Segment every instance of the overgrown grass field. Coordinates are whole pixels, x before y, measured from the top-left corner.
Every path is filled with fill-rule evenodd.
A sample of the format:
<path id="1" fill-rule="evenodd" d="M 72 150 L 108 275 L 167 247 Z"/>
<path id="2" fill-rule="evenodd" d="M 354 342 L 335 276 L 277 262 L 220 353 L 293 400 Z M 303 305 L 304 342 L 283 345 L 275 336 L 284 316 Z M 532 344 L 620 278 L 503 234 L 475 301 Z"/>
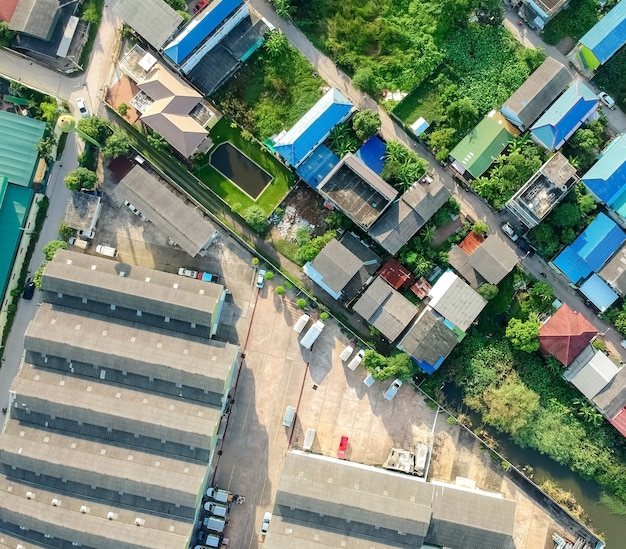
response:
<path id="1" fill-rule="evenodd" d="M 194 158 L 195 167 L 192 172 L 212 190 L 232 207 L 240 203 L 243 209 L 256 204 L 268 214 L 279 204 L 289 191 L 295 179 L 292 173 L 267 151 L 262 148 L 257 142 L 244 139 L 240 129 L 231 127 L 231 120 L 224 116 L 209 133 L 216 146 L 224 142 L 228 141 L 273 176 L 273 180 L 258 198 L 256 202 L 229 180 L 222 175 L 209 163 L 210 153 Z"/>
<path id="2" fill-rule="evenodd" d="M 548 44 L 556 45 L 563 39 L 567 37 L 571 38 L 574 42 L 578 41 L 599 19 L 599 15 L 596 0 L 572 0 L 567 8 L 558 13 L 545 27 L 542 34 L 542 40 Z"/>

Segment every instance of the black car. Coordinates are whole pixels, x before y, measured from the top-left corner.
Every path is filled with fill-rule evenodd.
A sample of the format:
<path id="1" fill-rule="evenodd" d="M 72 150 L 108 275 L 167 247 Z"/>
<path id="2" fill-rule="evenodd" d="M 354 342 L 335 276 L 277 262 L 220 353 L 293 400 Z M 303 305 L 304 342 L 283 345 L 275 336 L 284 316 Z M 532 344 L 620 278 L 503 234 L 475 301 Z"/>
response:
<path id="1" fill-rule="evenodd" d="M 29 278 L 24 288 L 23 293 L 23 298 L 29 300 L 33 298 L 35 290 L 35 284 L 32 279 L 33 278 Z"/>

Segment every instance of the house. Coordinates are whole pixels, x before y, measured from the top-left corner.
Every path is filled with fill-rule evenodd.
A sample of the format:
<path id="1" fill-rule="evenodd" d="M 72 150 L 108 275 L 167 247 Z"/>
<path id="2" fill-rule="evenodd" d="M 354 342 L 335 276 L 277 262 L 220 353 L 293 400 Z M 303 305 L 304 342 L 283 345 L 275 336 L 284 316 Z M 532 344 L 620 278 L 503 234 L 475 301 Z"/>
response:
<path id="1" fill-rule="evenodd" d="M 594 273 L 580 286 L 579 291 L 601 312 L 606 311 L 618 298 L 618 296 L 611 288 L 598 274 Z"/>
<path id="2" fill-rule="evenodd" d="M 539 224 L 567 194 L 579 179 L 574 168 L 565 156 L 558 151 L 546 161 L 514 195 L 506 204 L 506 208 L 515 215 L 518 220 L 531 230 Z"/>
<path id="3" fill-rule="evenodd" d="M 448 200 L 452 194 L 443 184 L 440 178 L 436 177 L 424 176 L 421 180 L 415 183 L 408 191 L 401 195 L 375 223 L 369 231 L 369 235 L 384 249 L 392 255 L 396 255 L 399 251 L 427 222 Z"/>
<path id="4" fill-rule="evenodd" d="M 297 169 L 315 150 L 318 146 L 324 142 L 334 127 L 348 119 L 352 110 L 352 103 L 337 88 L 332 88 L 288 131 L 284 131 L 272 139 L 272 149 L 281 156 L 287 164 Z"/>
<path id="5" fill-rule="evenodd" d="M 617 252 L 605 265 L 598 273 L 600 277 L 612 287 L 615 292 L 622 296 L 626 295 L 626 246 L 622 246 Z"/>
<path id="6" fill-rule="evenodd" d="M 166 183 L 143 167 L 136 164 L 120 181 L 117 189 L 120 196 L 135 206 L 145 216 L 163 233 L 176 243 L 188 254 L 193 257 L 206 255 L 208 249 L 220 234 L 213 222 L 209 221 L 195 206 L 186 204 L 186 202 L 169 189 Z"/>
<path id="7" fill-rule="evenodd" d="M 522 131 L 528 129 L 554 101 L 572 81 L 572 77 L 567 68 L 553 57 L 548 57 L 530 76 L 507 100 L 501 108 L 501 114 Z"/>
<path id="8" fill-rule="evenodd" d="M 148 44 L 158 51 L 171 38 L 183 21 L 183 17 L 178 13 L 163 0 L 119 0 L 112 8 L 114 14 L 141 36 Z"/>
<path id="9" fill-rule="evenodd" d="M 621 367 L 617 373 L 597 395 L 593 398 L 593 402 L 596 406 L 609 421 L 622 435 L 626 437 L 626 368 Z"/>
<path id="10" fill-rule="evenodd" d="M 349 233 L 345 233 L 341 240 L 333 239 L 325 246 L 312 262 L 307 262 L 303 268 L 304 273 L 336 300 L 342 298 L 348 301 L 355 297 L 365 284 L 369 280 L 380 264 L 380 259 L 371 249 L 367 247 L 357 238 Z"/>
<path id="11" fill-rule="evenodd" d="M 613 140 L 601 154 L 596 162 L 581 178 L 588 190 L 600 201 L 610 207 L 624 218 L 626 218 L 626 133 Z"/>
<path id="12" fill-rule="evenodd" d="M 551 151 L 556 151 L 564 144 L 581 125 L 595 115 L 599 101 L 594 91 L 582 79 L 577 78 L 574 82 L 552 105 L 531 128 L 531 136 L 533 141 Z"/>
<path id="13" fill-rule="evenodd" d="M 577 284 L 594 272 L 598 272 L 613 254 L 619 249 L 626 239 L 626 235 L 615 222 L 603 213 L 599 213 L 594 220 L 577 238 L 572 244 L 564 249 L 556 258 L 553 263 L 572 283 Z"/>
<path id="14" fill-rule="evenodd" d="M 412 476 L 314 454 L 291 450 L 287 453 L 282 474 L 277 488 L 274 515 L 264 543 L 269 547 L 316 547 L 320 549 L 342 547 L 373 547 L 377 548 L 443 546 L 453 549 L 512 549 L 516 504 L 500 495 L 460 488 L 444 483 L 432 484 Z"/>
<path id="15" fill-rule="evenodd" d="M 378 275 L 382 278 L 393 288 L 397 290 L 403 289 L 407 289 L 415 283 L 415 279 L 412 273 L 402 265 L 394 258 L 390 258 L 382 267 L 378 273 Z"/>
<path id="16" fill-rule="evenodd" d="M 202 308 L 211 299 L 200 292 L 208 283 L 100 258 L 60 250 L 44 271 L 42 281 L 43 301 L 25 334 L 23 359 L 10 391 L 9 415 L 0 438 L 0 488 L 2 492 L 3 530 L 18 532 L 22 541 L 36 545 L 47 535 L 58 546 L 112 547 L 116 546 L 186 548 L 195 531 L 201 499 L 218 441 L 218 431 L 239 360 L 239 347 L 188 335 L 179 329 L 193 317 L 183 315 Z M 126 319 L 124 311 L 134 313 Z"/>
<path id="17" fill-rule="evenodd" d="M 318 188 L 319 193 L 361 228 L 367 230 L 382 214 L 399 193 L 377 174 L 359 160 L 352 154 L 347 154 L 330 172 L 321 183 Z"/>
<path id="18" fill-rule="evenodd" d="M 14 31 L 47 41 L 51 38 L 61 12 L 61 6 L 69 2 L 60 0 L 19 0 L 10 20 L 9 28 Z"/>
<path id="19" fill-rule="evenodd" d="M 472 178 L 477 178 L 483 175 L 496 159 L 506 148 L 514 135 L 519 132 L 499 113 L 492 110 L 475 128 L 468 133 L 450 153 L 451 167 L 462 177 L 467 178 L 468 174 Z"/>
<path id="20" fill-rule="evenodd" d="M 601 65 L 608 61 L 626 42 L 626 4 L 619 2 L 586 33 L 579 41 L 580 50 L 578 54 L 583 63 L 589 70 L 594 71 Z"/>
<path id="21" fill-rule="evenodd" d="M 532 28 L 543 29 L 546 23 L 567 6 L 569 0 L 521 0 L 519 11 L 523 16 L 526 21 L 528 21 Z"/>
<path id="22" fill-rule="evenodd" d="M 583 353 L 586 360 L 575 360 L 573 364 L 564 372 L 564 378 L 572 383 L 588 400 L 592 401 L 597 394 L 616 376 L 619 370 L 618 366 L 607 356 L 600 350 L 591 350 L 587 353 Z M 587 356 L 591 353 L 591 357 Z"/>
<path id="23" fill-rule="evenodd" d="M 75 230 L 89 233 L 94 231 L 102 209 L 102 197 L 81 192 L 73 192 L 67 204 L 64 221 L 66 226 Z"/>
<path id="24" fill-rule="evenodd" d="M 569 306 L 563 304 L 540 328 L 538 337 L 540 344 L 540 352 L 544 355 L 552 355 L 566 366 L 570 366 L 597 334 L 597 330 L 581 313 L 573 311 Z"/>
<path id="25" fill-rule="evenodd" d="M 397 339 L 418 313 L 417 307 L 390 286 L 382 278 L 377 277 L 368 287 L 353 306 L 354 311 L 364 318 L 367 322 L 373 326 L 386 338 L 392 343 Z"/>

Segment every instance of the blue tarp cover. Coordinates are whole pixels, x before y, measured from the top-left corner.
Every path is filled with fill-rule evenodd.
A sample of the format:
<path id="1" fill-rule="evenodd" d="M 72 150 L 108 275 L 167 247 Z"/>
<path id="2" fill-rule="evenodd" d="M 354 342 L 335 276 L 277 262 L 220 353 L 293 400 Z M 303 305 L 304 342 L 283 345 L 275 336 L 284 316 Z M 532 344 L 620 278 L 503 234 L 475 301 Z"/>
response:
<path id="1" fill-rule="evenodd" d="M 384 142 L 376 136 L 373 136 L 363 144 L 359 150 L 355 154 L 359 159 L 373 171 L 379 175 L 381 174 L 384 166 L 384 157 L 386 150 L 386 146 Z"/>

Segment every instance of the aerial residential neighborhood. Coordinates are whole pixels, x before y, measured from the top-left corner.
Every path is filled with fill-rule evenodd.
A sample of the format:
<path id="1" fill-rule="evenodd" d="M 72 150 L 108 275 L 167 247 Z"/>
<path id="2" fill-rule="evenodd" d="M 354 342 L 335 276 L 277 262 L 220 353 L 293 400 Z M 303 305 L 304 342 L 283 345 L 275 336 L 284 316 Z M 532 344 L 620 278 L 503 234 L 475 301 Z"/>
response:
<path id="1" fill-rule="evenodd" d="M 170 549 L 245 548 L 603 549 L 624 547 L 626 510 L 626 2 L 618 0 L 513 1 L 191 0 L 4 0 L 0 6 L 0 330 L 0 547 L 9 549 L 84 548 Z"/>

